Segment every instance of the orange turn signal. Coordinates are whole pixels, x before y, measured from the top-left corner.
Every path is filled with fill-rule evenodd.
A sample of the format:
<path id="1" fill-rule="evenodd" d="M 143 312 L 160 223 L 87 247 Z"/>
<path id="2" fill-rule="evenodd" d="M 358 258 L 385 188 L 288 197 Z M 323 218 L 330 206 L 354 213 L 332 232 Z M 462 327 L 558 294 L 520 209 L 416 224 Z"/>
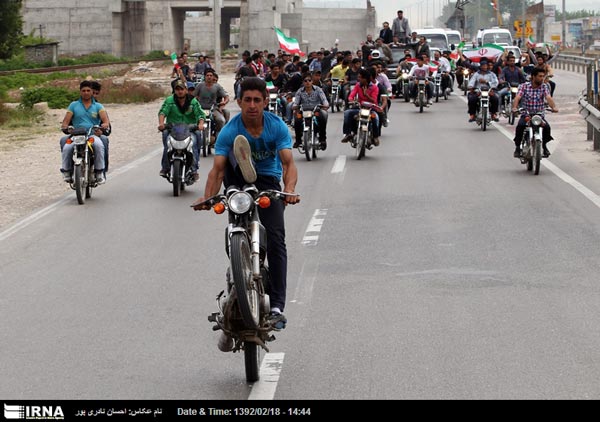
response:
<path id="1" fill-rule="evenodd" d="M 258 199 L 258 205 L 259 207 L 264 209 L 269 207 L 271 203 L 270 198 L 268 197 L 263 196 Z"/>
<path id="2" fill-rule="evenodd" d="M 299 119 L 301 119 L 302 118 L 302 114 L 299 113 L 295 116 Z"/>
<path id="3" fill-rule="evenodd" d="M 67 138 L 66 144 L 71 144 L 72 143 L 72 139 L 70 137 L 68 140 Z"/>
<path id="4" fill-rule="evenodd" d="M 375 119 L 376 117 L 376 113 L 371 113 L 370 117 L 372 118 L 370 119 Z"/>
<path id="5" fill-rule="evenodd" d="M 94 144 L 94 139 L 95 138 L 92 137 L 88 138 L 88 143 L 92 144 L 93 142 Z"/>
<path id="6" fill-rule="evenodd" d="M 530 116 L 526 116 L 525 119 L 526 122 L 528 122 L 532 119 L 531 118 Z"/>
<path id="7" fill-rule="evenodd" d="M 213 209 L 216 214 L 221 214 L 225 211 L 225 207 L 223 203 L 218 203 L 213 206 Z"/>

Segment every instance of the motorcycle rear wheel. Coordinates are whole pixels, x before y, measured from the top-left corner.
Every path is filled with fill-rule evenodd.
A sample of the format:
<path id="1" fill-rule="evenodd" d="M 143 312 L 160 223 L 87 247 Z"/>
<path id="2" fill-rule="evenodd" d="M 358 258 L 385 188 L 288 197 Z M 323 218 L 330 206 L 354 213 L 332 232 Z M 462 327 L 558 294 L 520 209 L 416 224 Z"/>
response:
<path id="1" fill-rule="evenodd" d="M 237 232 L 232 234 L 230 243 L 231 247 L 230 253 L 231 271 L 238 300 L 239 309 L 244 325 L 247 329 L 256 329 L 259 324 L 259 315 L 260 311 L 259 294 L 256 284 L 253 279 L 250 247 L 245 233 Z"/>
<path id="2" fill-rule="evenodd" d="M 82 165 L 74 165 L 74 184 L 77 200 L 79 204 L 85 204 L 85 186 L 84 188 L 85 181 L 83 176 Z"/>
<path id="3" fill-rule="evenodd" d="M 172 177 L 173 195 L 176 197 L 180 196 L 182 181 L 182 176 L 181 161 L 175 159 L 172 166 Z"/>
<path id="4" fill-rule="evenodd" d="M 259 372 L 261 360 L 260 352 L 261 348 L 257 343 L 246 341 L 244 344 L 244 352 L 245 366 L 246 378 L 247 382 L 255 382 L 259 380 L 260 376 Z"/>

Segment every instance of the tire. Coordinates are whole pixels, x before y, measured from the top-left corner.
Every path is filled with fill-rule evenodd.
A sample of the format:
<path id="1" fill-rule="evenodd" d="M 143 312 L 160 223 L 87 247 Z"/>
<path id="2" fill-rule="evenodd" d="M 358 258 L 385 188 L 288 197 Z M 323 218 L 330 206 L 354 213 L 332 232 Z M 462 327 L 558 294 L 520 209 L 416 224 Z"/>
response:
<path id="1" fill-rule="evenodd" d="M 88 199 L 92 197 L 92 188 L 89 182 L 87 183 L 85 183 L 85 198 Z M 89 167 L 88 168 L 88 174 L 87 179 L 88 181 L 91 180 L 93 170 L 91 166 Z"/>
<path id="2" fill-rule="evenodd" d="M 203 157 L 207 157 L 209 149 L 210 137 L 210 132 L 208 129 L 208 123 L 205 127 L 203 131 L 202 151 L 202 155 Z"/>
<path id="3" fill-rule="evenodd" d="M 173 187 L 173 195 L 176 197 L 180 196 L 182 181 L 182 176 L 181 161 L 176 159 L 173 163 L 172 168 L 171 179 Z"/>
<path id="4" fill-rule="evenodd" d="M 533 159 L 534 173 L 535 175 L 539 175 L 540 168 L 541 164 L 542 148 L 542 142 L 538 140 L 535 140 Z"/>
<path id="5" fill-rule="evenodd" d="M 419 105 L 419 112 L 422 113 L 423 113 L 423 95 L 421 94 L 419 94 L 419 99 L 418 97 Z"/>
<path id="6" fill-rule="evenodd" d="M 312 142 L 312 129 L 311 131 L 310 127 L 308 131 L 304 131 L 303 136 L 303 141 L 304 151 L 307 161 L 311 161 L 312 159 L 312 151 L 313 147 Z"/>
<path id="7" fill-rule="evenodd" d="M 246 341 L 244 344 L 244 356 L 245 362 L 246 382 L 255 382 L 259 380 L 260 376 L 259 372 L 260 366 L 260 350 L 261 350 L 260 346 L 253 342 Z"/>
<path id="8" fill-rule="evenodd" d="M 315 159 L 317 158 L 317 151 L 320 147 L 320 145 L 318 146 L 316 145 L 317 139 L 316 135 L 315 137 L 314 135 L 312 138 L 312 141 L 316 144 L 312 146 L 312 158 Z"/>
<path id="9" fill-rule="evenodd" d="M 259 294 L 253 281 L 250 246 L 246 234 L 241 232 L 232 233 L 230 244 L 231 248 L 230 252 L 231 272 L 237 294 L 238 304 L 244 326 L 248 329 L 256 329 L 259 324 L 259 315 L 260 311 Z"/>
<path id="10" fill-rule="evenodd" d="M 482 119 L 481 126 L 483 131 L 485 132 L 487 128 L 487 110 L 485 107 L 482 111 Z"/>
<path id="11" fill-rule="evenodd" d="M 365 156 L 365 152 L 366 146 L 367 141 L 368 131 L 362 131 L 359 127 L 358 140 L 357 138 L 356 154 L 357 160 L 359 160 Z"/>
<path id="12" fill-rule="evenodd" d="M 514 125 L 515 119 L 515 113 L 514 113 L 511 111 L 513 110 L 509 111 L 508 120 L 508 122 L 510 125 Z"/>
<path id="13" fill-rule="evenodd" d="M 82 169 L 82 165 L 74 165 L 74 184 L 77 200 L 79 204 L 85 204 L 85 188 L 84 186 L 85 182 Z"/>
<path id="14" fill-rule="evenodd" d="M 439 101 L 440 94 L 439 89 L 440 88 L 436 88 L 435 102 L 438 103 Z"/>
<path id="15" fill-rule="evenodd" d="M 410 98 L 408 86 L 409 85 L 405 84 L 404 87 L 403 91 L 404 99 L 405 102 L 409 102 L 410 100 Z"/>

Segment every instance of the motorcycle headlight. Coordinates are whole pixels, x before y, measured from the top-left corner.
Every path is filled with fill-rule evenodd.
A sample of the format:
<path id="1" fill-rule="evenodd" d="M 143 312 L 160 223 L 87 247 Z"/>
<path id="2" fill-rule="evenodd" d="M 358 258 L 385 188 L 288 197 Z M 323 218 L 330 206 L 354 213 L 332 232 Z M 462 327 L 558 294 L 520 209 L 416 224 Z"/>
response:
<path id="1" fill-rule="evenodd" d="M 311 111 L 303 111 L 303 117 L 306 118 L 311 118 L 313 114 L 313 112 Z"/>
<path id="2" fill-rule="evenodd" d="M 463 75 L 468 75 L 469 74 L 469 70 L 468 69 L 464 69 L 463 71 Z"/>
<path id="3" fill-rule="evenodd" d="M 402 76 L 403 79 L 408 79 L 409 77 L 407 73 L 403 73 Z"/>
<path id="4" fill-rule="evenodd" d="M 237 214 L 243 214 L 249 211 L 253 203 L 252 196 L 245 192 L 236 192 L 229 198 L 228 203 L 229 207 L 231 211 Z"/>
<path id="5" fill-rule="evenodd" d="M 531 119 L 531 124 L 537 126 L 539 126 L 543 124 L 543 120 L 541 116 L 537 115 L 534 115 Z"/>
<path id="6" fill-rule="evenodd" d="M 270 93 L 269 96 L 270 99 L 273 100 L 278 98 L 278 95 L 275 93 Z"/>
<path id="7" fill-rule="evenodd" d="M 370 114 L 370 110 L 368 109 L 361 109 L 360 112 L 360 116 L 363 117 L 368 117 Z"/>
<path id="8" fill-rule="evenodd" d="M 511 90 L 511 92 L 516 94 L 518 91 L 518 87 L 512 87 Z"/>
<path id="9" fill-rule="evenodd" d="M 80 135 L 76 136 L 72 136 L 71 139 L 73 143 L 77 145 L 83 144 L 87 143 L 86 142 L 87 137 L 84 135 Z"/>
<path id="10" fill-rule="evenodd" d="M 481 91 L 481 96 L 485 98 L 489 96 L 489 92 L 487 91 Z"/>
<path id="11" fill-rule="evenodd" d="M 191 137 L 186 138 L 178 141 L 171 137 L 169 137 L 169 143 L 172 148 L 178 150 L 182 150 L 187 149 L 188 146 L 191 142 Z"/>

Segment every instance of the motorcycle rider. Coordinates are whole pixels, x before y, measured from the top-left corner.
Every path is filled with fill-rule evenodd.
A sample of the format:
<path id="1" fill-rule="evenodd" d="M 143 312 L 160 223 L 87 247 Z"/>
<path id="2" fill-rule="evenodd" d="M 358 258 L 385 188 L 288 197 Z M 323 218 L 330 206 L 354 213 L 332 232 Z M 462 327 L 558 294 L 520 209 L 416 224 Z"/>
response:
<path id="1" fill-rule="evenodd" d="M 299 110 L 302 105 L 304 111 L 312 110 L 319 105 L 321 109 L 318 116 L 316 116 L 318 122 L 319 140 L 321 150 L 325 150 L 327 146 L 326 138 L 327 134 L 326 131 L 328 116 L 326 111 L 329 107 L 329 103 L 323 90 L 319 87 L 313 85 L 313 80 L 310 74 L 303 79 L 303 87 L 297 91 L 292 104 L 292 109 L 294 112 Z M 294 113 L 294 118 L 295 140 L 293 148 L 297 148 L 302 144 L 303 128 L 303 118 Z"/>
<path id="2" fill-rule="evenodd" d="M 444 93 L 447 89 L 449 92 L 451 85 L 451 81 L 450 77 L 451 67 L 449 62 L 446 58 L 441 55 L 440 51 L 436 50 L 434 53 L 434 62 L 438 62 L 438 68 L 437 72 L 441 73 L 441 92 Z"/>
<path id="3" fill-rule="evenodd" d="M 165 130 L 165 122 L 174 124 L 181 123 L 198 125 L 198 130 L 191 133 L 193 145 L 192 149 L 194 158 L 191 170 L 193 174 L 194 180 L 198 180 L 198 164 L 199 158 L 198 139 L 202 136 L 202 132 L 206 115 L 195 97 L 188 93 L 186 85 L 183 81 L 177 81 L 174 88 L 176 92 L 165 99 L 159 111 L 158 115 L 159 121 L 158 130 L 162 132 L 163 138 L 163 152 L 161 162 L 161 169 L 159 175 L 166 178 L 170 170 L 170 164 L 168 158 L 167 149 L 168 131 Z"/>
<path id="4" fill-rule="evenodd" d="M 282 94 L 286 85 L 288 81 L 288 77 L 285 73 L 281 72 L 281 62 L 274 62 L 270 67 L 271 71 L 265 78 L 265 82 L 271 82 L 276 89 L 277 94 Z M 278 105 L 281 109 L 281 114 L 285 119 L 288 114 L 287 110 L 288 104 L 285 98 L 278 98 Z"/>
<path id="5" fill-rule="evenodd" d="M 479 89 L 483 87 L 489 87 L 489 99 L 491 118 L 494 121 L 498 121 L 497 115 L 499 104 L 499 97 L 494 93 L 494 89 L 498 86 L 498 79 L 496 75 L 489 70 L 489 61 L 485 58 L 480 59 L 480 67 L 478 71 L 474 73 L 469 81 L 468 86 L 469 91 L 468 95 L 468 106 L 469 122 L 474 122 L 476 119 L 476 114 L 478 106 L 479 94 L 475 92 L 475 89 Z"/>
<path id="6" fill-rule="evenodd" d="M 215 125 L 215 140 L 226 121 L 225 114 L 223 110 L 226 105 L 229 101 L 229 96 L 223 88 L 223 87 L 216 82 L 216 73 L 214 69 L 210 68 L 205 71 L 205 79 L 203 83 L 199 83 L 196 87 L 193 94 L 198 100 L 203 109 L 210 110 L 213 104 L 217 104 L 217 107 L 214 108 L 211 116 Z M 209 141 L 214 145 L 214 140 L 204 140 Z"/>
<path id="7" fill-rule="evenodd" d="M 96 125 L 100 125 L 103 129 L 107 129 L 111 126 L 107 114 L 103 105 L 95 100 L 93 96 L 92 81 L 85 80 L 80 83 L 80 98 L 69 105 L 61 125 L 61 130 L 66 131 L 69 125 L 71 125 L 76 128 L 81 127 L 88 129 Z M 99 136 L 102 132 L 98 129 L 93 136 L 95 141 L 92 144 L 95 159 L 94 166 L 95 175 L 97 184 L 104 184 L 106 179 L 104 175 L 105 165 L 105 155 L 104 145 Z M 66 138 L 65 143 L 62 149 L 62 166 L 61 171 L 65 182 L 72 183 L 73 162 L 72 157 L 75 144 L 66 143 Z"/>
<path id="8" fill-rule="evenodd" d="M 377 84 L 372 82 L 372 74 L 370 70 L 366 69 L 359 69 L 358 83 L 349 95 L 348 100 L 352 101 L 356 99 L 359 103 L 368 102 L 377 106 L 379 90 Z M 346 143 L 353 139 L 354 135 L 357 131 L 358 122 L 356 118 L 360 110 L 359 108 L 349 108 L 344 113 L 343 132 L 345 135 L 341 142 Z M 380 132 L 379 116 L 376 112 L 374 121 L 372 122 L 373 126 L 374 145 L 379 146 L 380 142 L 379 138 Z"/>
<path id="9" fill-rule="evenodd" d="M 428 104 L 432 104 L 431 99 L 433 95 L 433 89 L 432 85 L 429 80 L 430 72 L 430 67 L 424 63 L 423 55 L 417 57 L 417 63 L 413 66 L 412 66 L 408 75 L 410 82 L 409 84 L 410 96 L 416 104 L 417 100 L 417 96 L 418 84 L 414 80 L 419 80 L 424 79 L 426 84 L 426 92 L 427 100 Z"/>
<path id="10" fill-rule="evenodd" d="M 499 101 L 501 106 L 504 107 L 504 96 L 510 95 L 511 84 L 522 84 L 526 82 L 525 76 L 523 72 L 520 68 L 516 66 L 516 59 L 513 53 L 509 53 L 506 59 L 506 66 L 502 70 L 499 79 L 499 83 L 507 83 L 504 87 L 498 91 Z M 510 110 L 506 110 L 507 112 Z"/>
<path id="11" fill-rule="evenodd" d="M 219 193 L 223 182 L 226 188 L 230 185 L 242 186 L 247 182 L 254 182 L 259 191 L 271 189 L 282 190 L 280 183 L 283 177 L 283 192 L 294 193 L 298 174 L 291 149 L 292 141 L 287 127 L 280 118 L 263 110 L 269 101 L 265 82 L 255 76 L 242 80 L 238 104 L 242 112 L 233 117 L 221 132 L 216 144 L 213 166 L 208 175 L 204 195 L 193 204 L 194 210 L 209 210 L 208 206 L 198 204 Z M 269 321 L 272 328 L 278 330 L 285 328 L 287 320 L 283 313 L 286 301 L 287 271 L 287 252 L 285 240 L 284 210 L 286 205 L 281 201 L 272 201 L 269 208 L 259 208 L 259 215 L 267 233 L 267 258 L 270 270 L 270 301 L 271 307 Z M 286 196 L 285 203 L 294 204 L 300 201 L 299 196 Z M 232 152 L 235 158 L 235 163 L 228 162 Z M 233 342 L 224 338 L 229 350 Z M 221 350 L 228 351 L 220 346 Z"/>
<path id="12" fill-rule="evenodd" d="M 519 90 L 514 100 L 512 111 L 516 113 L 520 103 L 527 113 L 522 113 L 516 128 L 514 140 L 516 148 L 513 156 L 519 158 L 521 154 L 520 145 L 526 126 L 526 117 L 539 112 L 544 118 L 545 104 L 546 100 L 553 112 L 559 112 L 552 97 L 548 86 L 544 82 L 546 75 L 543 69 L 539 68 L 534 68 L 531 77 L 531 81 L 520 85 Z M 543 156 L 547 158 L 550 154 L 546 144 L 552 140 L 550 124 L 545 120 L 545 124 L 542 130 L 542 134 Z"/>
<path id="13" fill-rule="evenodd" d="M 344 82 L 342 87 L 343 97 L 347 107 L 348 104 L 348 96 L 350 92 L 351 85 L 356 85 L 357 83 L 362 61 L 358 58 L 352 59 L 350 68 L 346 72 L 344 79 Z"/>

